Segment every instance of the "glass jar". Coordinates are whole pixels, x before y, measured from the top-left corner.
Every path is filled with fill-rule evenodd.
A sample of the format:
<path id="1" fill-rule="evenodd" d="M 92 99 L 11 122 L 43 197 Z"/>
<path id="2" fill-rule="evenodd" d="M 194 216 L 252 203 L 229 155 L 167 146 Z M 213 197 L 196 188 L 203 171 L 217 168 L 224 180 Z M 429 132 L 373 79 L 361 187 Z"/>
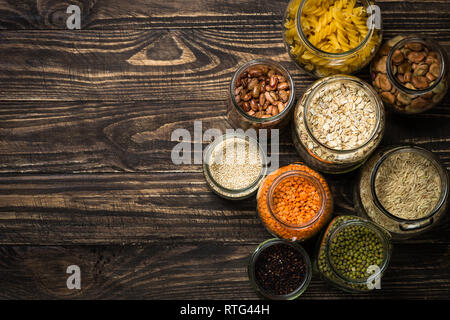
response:
<path id="1" fill-rule="evenodd" d="M 314 266 L 321 275 L 324 280 L 344 291 L 349 292 L 368 292 L 373 289 L 380 288 L 381 278 L 388 267 L 392 252 L 391 237 L 387 231 L 373 223 L 355 216 L 338 216 L 331 221 L 319 243 L 317 256 Z"/>
<path id="2" fill-rule="evenodd" d="M 229 89 L 229 98 L 227 112 L 227 120 L 234 128 L 246 130 L 251 128 L 256 130 L 263 129 L 281 128 L 287 124 L 290 120 L 295 100 L 295 87 L 293 79 L 289 72 L 280 64 L 274 61 L 266 59 L 256 59 L 248 62 L 241 66 L 234 74 L 231 81 Z M 270 116 L 258 117 L 250 115 L 244 111 L 240 104 L 245 103 L 239 98 L 238 102 L 235 96 L 235 90 L 237 90 L 241 75 L 248 74 L 248 71 L 255 67 L 262 67 L 266 66 L 274 70 L 285 79 L 289 86 L 285 91 L 289 93 L 286 102 L 282 102 L 284 109 L 276 115 Z M 253 100 L 257 101 L 256 104 L 259 110 L 263 108 L 259 102 L 259 98 L 255 98 L 251 97 L 249 101 Z M 259 86 L 262 89 L 259 89 L 260 95 L 264 94 L 265 90 Z"/>
<path id="3" fill-rule="evenodd" d="M 336 74 L 353 74 L 360 70 L 369 63 L 374 56 L 382 41 L 381 16 L 379 7 L 373 5 L 367 0 L 357 0 L 355 7 L 350 7 L 353 2 L 329 1 L 324 3 L 313 0 L 291 0 L 285 13 L 283 34 L 285 46 L 290 56 L 296 63 L 300 67 L 315 77 L 323 77 Z M 344 17 L 352 14 L 352 22 L 348 22 Z M 322 4 L 319 8 L 318 4 Z"/>
<path id="4" fill-rule="evenodd" d="M 254 139 L 241 133 L 228 133 L 216 139 L 205 148 L 203 159 L 203 174 L 210 189 L 220 196 L 230 200 L 239 200 L 247 198 L 255 194 L 259 187 L 267 171 L 267 163 L 266 156 L 259 143 Z"/>
<path id="5" fill-rule="evenodd" d="M 296 241 L 302 241 L 310 238 L 316 234 L 330 219 L 333 211 L 333 198 L 329 187 L 326 181 L 320 174 L 301 163 L 297 163 L 282 167 L 272 172 L 265 178 L 260 187 L 257 194 L 257 209 L 259 216 L 267 231 L 276 237 Z M 288 183 L 291 178 L 300 179 L 304 185 L 315 192 L 314 206 L 313 208 L 311 198 L 305 198 L 302 204 L 313 209 L 309 211 L 307 219 L 303 221 L 294 221 L 296 217 L 302 216 L 302 213 L 293 212 L 289 220 L 285 216 L 286 211 L 280 212 L 274 210 L 274 194 L 278 187 L 284 183 Z"/>
<path id="6" fill-rule="evenodd" d="M 431 108 L 442 100 L 448 89 L 448 59 L 446 51 L 434 40 L 422 38 L 418 36 L 398 36 L 385 43 L 377 54 L 371 65 L 371 74 L 373 85 L 381 96 L 384 103 L 397 113 L 410 114 L 423 112 Z"/>
<path id="7" fill-rule="evenodd" d="M 415 146 L 398 146 L 381 149 L 375 152 L 362 168 L 354 189 L 354 198 L 355 208 L 359 216 L 369 219 L 388 230 L 395 240 L 399 240 L 409 238 L 429 230 L 440 222 L 448 206 L 449 178 L 446 170 L 435 155 L 428 150 Z M 428 183 L 430 190 L 426 192 L 430 198 L 430 202 L 424 202 L 420 207 L 424 211 L 418 216 L 404 216 L 392 210 L 388 211 L 386 201 L 380 198 L 381 184 L 377 187 L 378 179 L 389 179 L 389 175 L 384 176 L 385 169 L 396 170 L 391 164 L 400 161 L 406 165 L 413 164 L 413 160 L 403 160 L 408 156 L 412 159 L 422 159 L 420 163 L 431 168 L 429 176 L 435 178 Z M 424 167 L 418 168 L 413 165 L 411 170 L 417 172 L 404 177 L 398 173 L 400 177 L 406 181 L 405 185 L 409 188 L 420 183 L 423 178 L 419 175 L 425 171 Z M 415 201 L 409 200 L 412 206 L 419 208 Z M 400 209 L 401 202 L 396 204 L 396 211 Z M 403 197 L 408 196 L 404 192 Z"/>
<path id="8" fill-rule="evenodd" d="M 305 250 L 297 243 L 283 240 L 276 238 L 274 239 L 269 239 L 259 244 L 255 250 L 250 257 L 248 267 L 248 274 L 250 282 L 255 291 L 262 295 L 263 297 L 274 300 L 292 300 L 298 298 L 308 287 L 312 277 L 312 265 L 309 256 Z M 256 278 L 255 266 L 261 253 L 272 246 L 281 244 L 290 246 L 295 249 L 302 256 L 305 267 L 305 273 L 302 280 L 300 285 L 293 291 L 291 293 L 282 295 L 278 295 L 268 292 L 261 287 L 258 282 Z"/>
<path id="9" fill-rule="evenodd" d="M 360 166 L 378 146 L 382 139 L 385 127 L 385 114 L 383 105 L 381 100 L 373 88 L 365 82 L 355 77 L 346 75 L 336 75 L 317 80 L 308 88 L 303 96 L 297 103 L 294 113 L 294 119 L 292 129 L 292 137 L 294 145 L 301 158 L 310 166 L 319 171 L 329 173 L 343 173 L 351 171 Z M 356 102 L 360 101 L 359 97 L 363 97 L 368 102 L 364 105 L 371 109 L 371 116 L 364 111 L 358 110 L 359 106 L 348 110 L 348 103 L 343 104 L 338 110 L 347 108 L 348 116 L 339 117 L 329 114 L 331 102 L 317 103 L 321 99 L 336 99 L 323 97 L 325 91 L 331 95 L 335 92 L 342 92 L 341 86 L 346 86 L 355 92 Z M 364 141 L 344 147 L 337 147 L 331 144 L 337 137 L 350 140 L 365 137 Z M 327 116 L 334 129 L 321 123 L 316 124 L 314 131 L 311 125 L 311 119 L 320 116 Z M 316 132 L 326 130 L 327 132 L 321 134 L 321 139 Z M 324 105 L 323 110 L 316 111 L 319 105 Z M 329 138 L 331 142 L 325 143 Z"/>

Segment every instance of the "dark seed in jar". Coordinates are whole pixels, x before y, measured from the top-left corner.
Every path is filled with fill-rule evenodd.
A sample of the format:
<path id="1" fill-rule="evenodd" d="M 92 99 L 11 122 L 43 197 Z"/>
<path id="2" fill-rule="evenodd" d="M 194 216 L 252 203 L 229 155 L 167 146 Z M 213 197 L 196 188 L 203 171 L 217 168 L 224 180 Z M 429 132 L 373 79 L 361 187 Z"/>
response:
<path id="1" fill-rule="evenodd" d="M 260 253 L 255 264 L 255 279 L 258 285 L 265 291 L 273 295 L 285 295 L 291 293 L 301 286 L 305 278 L 307 270 L 305 262 L 301 253 L 290 245 L 281 243 L 272 245 Z"/>
<path id="2" fill-rule="evenodd" d="M 267 65 L 257 65 L 251 67 L 240 75 L 236 81 L 234 92 L 236 102 L 243 111 L 250 116 L 260 118 L 268 118 L 276 115 L 282 112 L 286 107 L 290 97 L 291 91 L 290 85 L 286 78 L 276 70 Z"/>

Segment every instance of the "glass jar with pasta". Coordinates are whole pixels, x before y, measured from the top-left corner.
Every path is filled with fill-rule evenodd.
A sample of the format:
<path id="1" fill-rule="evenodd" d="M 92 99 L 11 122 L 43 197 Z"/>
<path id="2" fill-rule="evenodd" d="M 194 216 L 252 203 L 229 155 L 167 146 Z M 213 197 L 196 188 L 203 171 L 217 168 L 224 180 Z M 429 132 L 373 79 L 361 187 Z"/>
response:
<path id="1" fill-rule="evenodd" d="M 381 17 L 379 8 L 366 0 L 292 0 L 286 10 L 284 22 L 284 40 L 287 51 L 293 60 L 304 70 L 316 77 L 323 77 L 336 74 L 353 74 L 367 65 L 374 56 L 382 41 Z"/>

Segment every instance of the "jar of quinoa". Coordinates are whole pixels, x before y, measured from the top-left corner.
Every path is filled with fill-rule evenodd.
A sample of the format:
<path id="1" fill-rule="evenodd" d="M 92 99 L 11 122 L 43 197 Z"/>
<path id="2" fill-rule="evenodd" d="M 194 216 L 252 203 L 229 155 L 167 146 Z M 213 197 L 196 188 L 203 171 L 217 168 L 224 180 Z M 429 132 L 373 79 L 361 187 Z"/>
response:
<path id="1" fill-rule="evenodd" d="M 273 235 L 277 237 L 294 241 L 302 241 L 313 236 L 328 222 L 331 217 L 333 209 L 333 199 L 329 186 L 323 177 L 318 173 L 305 165 L 301 163 L 294 163 L 280 168 L 268 175 L 263 181 L 257 193 L 257 210 L 260 218 L 268 231 Z"/>

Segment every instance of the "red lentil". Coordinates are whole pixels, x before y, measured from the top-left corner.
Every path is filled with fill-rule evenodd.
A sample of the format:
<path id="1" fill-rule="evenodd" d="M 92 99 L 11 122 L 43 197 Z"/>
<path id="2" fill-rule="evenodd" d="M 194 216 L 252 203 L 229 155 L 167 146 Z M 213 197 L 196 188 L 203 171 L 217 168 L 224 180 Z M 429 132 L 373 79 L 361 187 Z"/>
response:
<path id="1" fill-rule="evenodd" d="M 300 163 L 297 163 L 282 167 L 272 173 L 265 178 L 257 194 L 257 208 L 261 219 L 268 230 L 275 235 L 285 239 L 300 240 L 309 238 L 316 234 L 329 220 L 331 216 L 333 208 L 333 202 L 330 190 L 325 180 L 319 173 Z M 272 193 L 272 214 L 269 208 L 267 199 L 273 182 L 282 174 L 288 172 L 294 173 L 280 181 Z M 322 187 L 323 191 L 311 181 L 315 177 Z"/>

